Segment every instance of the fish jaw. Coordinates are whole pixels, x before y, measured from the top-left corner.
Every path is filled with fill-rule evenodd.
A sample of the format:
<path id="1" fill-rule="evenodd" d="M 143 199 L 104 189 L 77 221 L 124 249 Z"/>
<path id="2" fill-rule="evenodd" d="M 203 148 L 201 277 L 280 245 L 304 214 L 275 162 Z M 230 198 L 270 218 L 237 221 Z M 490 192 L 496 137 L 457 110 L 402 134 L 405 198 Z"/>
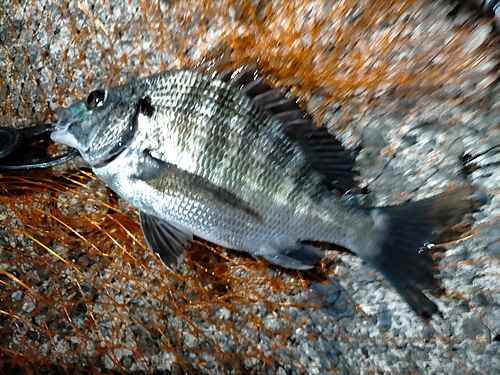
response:
<path id="1" fill-rule="evenodd" d="M 58 112 L 58 120 L 56 124 L 56 130 L 51 133 L 51 138 L 54 142 L 67 145 L 68 146 L 79 149 L 79 143 L 76 139 L 73 134 L 68 131 L 69 127 L 76 122 L 72 115 L 70 108 L 61 108 Z"/>

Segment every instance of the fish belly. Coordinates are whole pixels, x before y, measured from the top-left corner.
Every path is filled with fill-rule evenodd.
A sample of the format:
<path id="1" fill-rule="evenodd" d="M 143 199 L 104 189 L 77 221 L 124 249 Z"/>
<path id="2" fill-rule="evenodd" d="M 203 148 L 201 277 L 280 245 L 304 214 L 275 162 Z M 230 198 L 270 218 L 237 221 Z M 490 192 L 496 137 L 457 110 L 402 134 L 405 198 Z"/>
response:
<path id="1" fill-rule="evenodd" d="M 262 257 L 274 263 L 287 268 L 305 269 L 311 267 L 323 258 L 323 253 L 314 247 L 303 244 L 303 241 L 317 241 L 333 243 L 352 248 L 357 236 L 356 229 L 359 225 L 369 225 L 368 219 L 365 223 L 350 213 L 339 201 L 327 194 L 318 202 L 306 197 L 296 197 L 293 205 L 277 205 L 271 201 L 251 196 L 245 196 L 250 205 L 244 209 L 236 208 L 230 204 L 210 201 L 202 191 L 196 191 L 196 186 L 185 186 L 172 182 L 172 188 L 163 187 L 162 192 L 131 173 L 123 173 L 134 169 L 131 157 L 121 155 L 106 167 L 95 171 L 98 176 L 122 197 L 139 210 L 188 229 L 196 236 L 219 245 L 233 249 L 245 251 L 256 257 Z"/>

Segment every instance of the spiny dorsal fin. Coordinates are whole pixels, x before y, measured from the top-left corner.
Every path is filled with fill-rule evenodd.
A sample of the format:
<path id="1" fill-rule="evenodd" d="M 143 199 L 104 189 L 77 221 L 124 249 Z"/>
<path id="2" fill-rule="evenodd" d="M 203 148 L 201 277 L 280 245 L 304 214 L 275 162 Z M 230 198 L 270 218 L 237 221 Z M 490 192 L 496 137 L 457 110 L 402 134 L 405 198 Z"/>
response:
<path id="1" fill-rule="evenodd" d="M 334 136 L 330 134 L 326 128 L 317 127 L 312 117 L 299 106 L 296 98 L 277 88 L 272 89 L 264 76 L 260 75 L 258 69 L 254 66 L 246 66 L 233 72 L 225 71 L 213 75 L 215 79 L 219 79 L 230 84 L 252 99 L 282 122 L 287 133 L 293 138 L 302 144 L 305 149 L 309 150 L 310 164 L 324 175 L 327 185 L 340 191 L 344 192 L 356 186 L 357 171 L 353 171 L 354 159 L 351 155 Z"/>
<path id="2" fill-rule="evenodd" d="M 239 90 L 269 112 L 282 123 L 289 136 L 301 144 L 309 157 L 311 166 L 324 175 L 324 182 L 331 188 L 344 192 L 356 186 L 358 173 L 353 171 L 354 159 L 351 153 L 345 149 L 339 141 L 324 128 L 317 127 L 312 117 L 299 106 L 296 98 L 284 89 L 270 87 L 265 76 L 261 74 L 256 65 L 248 65 L 234 70 L 223 68 L 232 65 L 229 54 L 225 54 L 220 59 L 207 59 L 197 66 L 195 70 L 216 79 L 227 83 Z"/>

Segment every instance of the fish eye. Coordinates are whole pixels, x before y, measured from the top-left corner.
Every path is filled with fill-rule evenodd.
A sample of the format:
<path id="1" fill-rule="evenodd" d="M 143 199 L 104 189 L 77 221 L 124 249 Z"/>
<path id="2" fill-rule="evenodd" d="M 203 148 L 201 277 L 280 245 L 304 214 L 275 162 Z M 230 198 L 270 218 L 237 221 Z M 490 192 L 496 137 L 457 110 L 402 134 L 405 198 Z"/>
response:
<path id="1" fill-rule="evenodd" d="M 87 98 L 85 102 L 87 109 L 92 109 L 96 107 L 102 106 L 106 98 L 106 92 L 103 90 L 95 90 L 90 93 Z"/>

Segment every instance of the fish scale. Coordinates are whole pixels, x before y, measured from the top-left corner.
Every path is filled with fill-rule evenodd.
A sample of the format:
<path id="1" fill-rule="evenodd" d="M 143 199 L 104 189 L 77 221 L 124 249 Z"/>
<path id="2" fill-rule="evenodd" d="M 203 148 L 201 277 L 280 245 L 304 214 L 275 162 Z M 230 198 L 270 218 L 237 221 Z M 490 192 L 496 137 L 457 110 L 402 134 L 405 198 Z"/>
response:
<path id="1" fill-rule="evenodd" d="M 194 236 L 227 247 L 248 252 L 283 267 L 305 269 L 312 267 L 324 257 L 319 249 L 303 241 L 316 241 L 337 244 L 354 252 L 382 273 L 391 284 L 422 318 L 429 319 L 438 308 L 420 289 L 439 289 L 433 274 L 431 254 L 421 251 L 422 244 L 435 242 L 443 229 L 460 221 L 461 217 L 473 209 L 471 188 L 461 188 L 421 201 L 383 208 L 354 207 L 343 202 L 339 195 L 355 185 L 352 158 L 336 139 L 324 129 L 316 127 L 310 116 L 299 108 L 295 100 L 268 86 L 265 79 L 250 66 L 234 72 L 169 71 L 122 86 L 92 92 L 87 99 L 60 110 L 57 129 L 52 135 L 53 140 L 77 148 L 99 178 L 140 211 L 141 225 L 149 248 L 168 264 L 179 265 Z"/>
<path id="2" fill-rule="evenodd" d="M 153 105 L 161 109 L 151 121 L 156 121 L 154 128 L 154 138 L 160 139 L 159 146 L 154 153 L 161 159 L 176 165 L 191 173 L 196 173 L 216 184 L 225 188 L 236 188 L 238 194 L 249 196 L 253 202 L 258 194 L 262 199 L 267 192 L 278 190 L 281 194 L 266 194 L 278 204 L 287 204 L 294 195 L 307 196 L 308 191 L 319 190 L 314 186 L 297 186 L 292 177 L 305 168 L 304 156 L 295 150 L 291 150 L 292 146 L 282 134 L 279 123 L 262 114 L 262 109 L 251 106 L 235 93 L 231 95 L 227 88 L 213 85 L 209 103 L 215 102 L 225 104 L 217 106 L 217 111 L 199 113 L 198 108 L 207 108 L 204 102 L 208 100 L 205 94 L 211 81 L 201 84 L 191 79 L 186 79 L 182 90 L 179 83 L 171 85 L 169 80 L 165 82 L 151 82 L 151 86 L 169 87 L 179 92 L 167 104 L 160 99 L 170 91 L 158 96 L 157 106 L 154 93 L 152 96 Z M 168 144 L 177 143 L 172 158 L 161 146 L 161 139 L 172 139 Z M 274 165 L 284 170 L 286 176 L 270 173 L 269 168 Z M 167 122 L 176 124 L 176 130 L 159 125 Z M 210 134 L 208 130 L 217 121 L 217 133 Z M 175 82 L 182 81 L 184 77 L 194 73 L 186 71 Z M 320 177 L 311 176 L 307 181 L 316 180 L 320 185 Z M 274 142 L 282 147 L 271 147 L 266 144 Z M 214 169 L 212 165 L 214 158 L 217 162 Z M 264 149 L 271 151 L 262 155 Z M 193 162 L 185 162 L 191 159 L 196 158 Z M 230 139 L 226 134 L 234 134 Z M 173 120 L 164 121 L 165 117 Z M 307 201 L 304 206 L 309 207 Z M 289 147 L 282 146 L 288 143 Z"/>

